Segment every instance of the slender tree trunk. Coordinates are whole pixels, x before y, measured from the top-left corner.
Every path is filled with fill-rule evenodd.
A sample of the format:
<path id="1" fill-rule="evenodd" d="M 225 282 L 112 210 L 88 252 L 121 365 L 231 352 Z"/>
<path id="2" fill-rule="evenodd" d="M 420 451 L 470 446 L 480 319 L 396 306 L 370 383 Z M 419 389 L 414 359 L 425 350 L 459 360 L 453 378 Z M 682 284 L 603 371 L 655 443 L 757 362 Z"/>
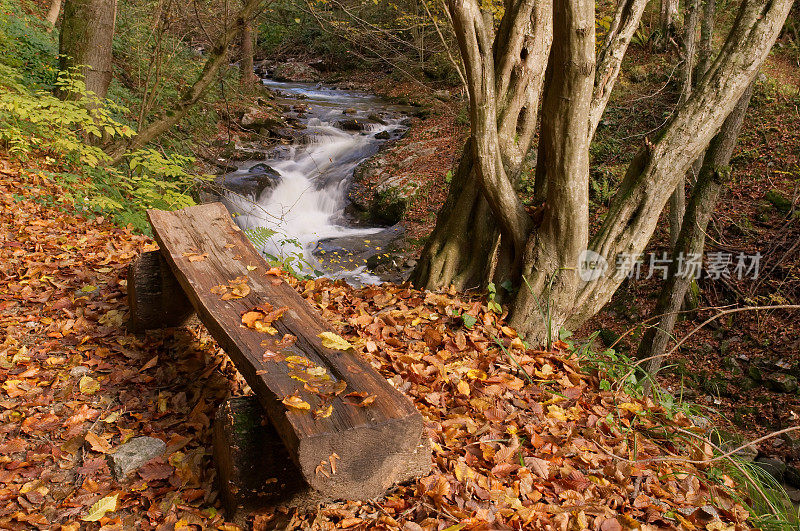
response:
<path id="1" fill-rule="evenodd" d="M 677 33 L 675 21 L 678 14 L 679 0 L 661 0 L 660 5 L 660 19 L 659 23 L 660 31 L 659 45 L 664 49 L 670 41 L 676 37 Z"/>
<path id="2" fill-rule="evenodd" d="M 51 25 L 46 29 L 49 34 L 54 28 L 58 20 L 61 10 L 62 4 L 62 0 L 52 0 L 51 4 L 46 17 L 46 21 Z"/>
<path id="3" fill-rule="evenodd" d="M 65 0 L 59 46 L 60 68 L 66 70 L 72 67 L 80 67 L 84 78 L 87 90 L 93 92 L 100 99 L 105 98 L 112 76 L 112 46 L 116 15 L 116 0 Z"/>
<path id="4" fill-rule="evenodd" d="M 251 86 L 255 78 L 254 73 L 253 43 L 252 26 L 251 20 L 243 20 L 241 24 L 241 32 L 240 30 L 241 44 L 240 71 L 240 84 L 243 86 Z"/>
<path id="5" fill-rule="evenodd" d="M 751 98 L 753 87 L 751 83 L 709 146 L 692 193 L 684 221 L 674 249 L 667 279 L 662 287 L 654 313 L 659 318 L 655 324 L 647 330 L 640 343 L 637 355 L 640 359 L 663 355 L 670 341 L 678 313 L 689 287 L 700 271 L 694 269 L 692 264 L 702 257 L 706 229 L 721 191 L 729 179 L 730 173 L 729 163 Z M 655 376 L 664 359 L 657 357 L 647 361 L 646 371 Z"/>
<path id="6" fill-rule="evenodd" d="M 694 67 L 696 51 L 696 37 L 698 21 L 699 0 L 687 0 L 685 5 L 684 28 L 684 53 L 682 73 L 682 89 L 679 104 L 683 104 L 692 92 Z M 685 192 L 686 181 L 685 177 L 678 185 L 670 198 L 669 209 L 669 231 L 670 248 L 673 249 L 679 233 L 685 210 L 686 197 Z"/>
<path id="7" fill-rule="evenodd" d="M 247 0 L 239 13 L 235 24 L 230 25 L 228 30 L 220 38 L 209 53 L 203 69 L 193 84 L 183 91 L 178 101 L 157 119 L 142 129 L 130 140 L 121 140 L 105 149 L 111 158 L 109 165 L 117 165 L 127 152 L 141 148 L 177 124 L 200 99 L 214 80 L 220 68 L 227 63 L 228 49 L 230 44 L 236 36 L 240 29 L 242 21 L 251 19 L 263 0 Z"/>
<path id="8" fill-rule="evenodd" d="M 715 23 L 715 8 L 716 0 L 705 0 L 701 24 L 700 41 L 698 48 L 698 53 L 697 66 L 695 78 L 700 79 L 708 70 L 711 64 L 713 57 L 713 39 Z"/>

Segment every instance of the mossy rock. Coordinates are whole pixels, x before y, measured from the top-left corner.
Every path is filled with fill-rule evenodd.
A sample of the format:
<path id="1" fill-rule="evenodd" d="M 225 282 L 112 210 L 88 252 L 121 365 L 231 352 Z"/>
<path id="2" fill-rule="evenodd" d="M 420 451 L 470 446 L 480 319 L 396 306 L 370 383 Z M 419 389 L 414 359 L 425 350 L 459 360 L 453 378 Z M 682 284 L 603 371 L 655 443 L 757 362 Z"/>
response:
<path id="1" fill-rule="evenodd" d="M 599 336 L 604 345 L 608 347 L 617 343 L 621 336 L 612 330 L 603 328 L 599 332 Z"/>
<path id="2" fill-rule="evenodd" d="M 789 212 L 792 206 L 791 201 L 778 191 L 773 189 L 767 192 L 764 197 L 772 206 L 780 212 L 785 214 Z"/>
<path id="3" fill-rule="evenodd" d="M 387 187 L 375 193 L 369 209 L 369 216 L 371 220 L 377 223 L 388 225 L 394 225 L 401 220 L 408 206 L 409 197 L 396 188 L 392 187 Z"/>

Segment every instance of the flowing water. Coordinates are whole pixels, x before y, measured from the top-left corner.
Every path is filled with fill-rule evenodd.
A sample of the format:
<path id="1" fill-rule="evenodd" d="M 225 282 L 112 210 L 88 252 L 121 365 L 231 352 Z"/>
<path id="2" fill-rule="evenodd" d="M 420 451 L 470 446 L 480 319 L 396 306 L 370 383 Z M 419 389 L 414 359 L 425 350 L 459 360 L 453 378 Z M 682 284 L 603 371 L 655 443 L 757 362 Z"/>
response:
<path id="1" fill-rule="evenodd" d="M 400 108 L 391 106 L 372 95 L 335 89 L 313 84 L 276 82 L 265 79 L 264 84 L 278 92 L 278 103 L 306 107 L 295 117 L 304 129 L 302 137 L 291 144 L 266 150 L 262 161 L 252 160 L 241 164 L 238 170 L 224 177 L 233 180 L 251 174 L 254 166 L 266 164 L 278 173 L 272 177 L 275 184 L 266 188 L 256 196 L 227 193 L 224 200 L 239 226 L 247 231 L 260 251 L 268 256 L 290 261 L 293 267 L 308 273 L 316 272 L 332 278 L 343 278 L 354 284 L 374 283 L 380 280 L 365 270 L 366 257 L 380 251 L 380 247 L 370 247 L 371 238 L 386 232 L 384 227 L 357 227 L 345 213 L 347 190 L 357 165 L 376 153 L 386 139 L 400 137 L 406 129 L 402 123 L 405 118 Z"/>

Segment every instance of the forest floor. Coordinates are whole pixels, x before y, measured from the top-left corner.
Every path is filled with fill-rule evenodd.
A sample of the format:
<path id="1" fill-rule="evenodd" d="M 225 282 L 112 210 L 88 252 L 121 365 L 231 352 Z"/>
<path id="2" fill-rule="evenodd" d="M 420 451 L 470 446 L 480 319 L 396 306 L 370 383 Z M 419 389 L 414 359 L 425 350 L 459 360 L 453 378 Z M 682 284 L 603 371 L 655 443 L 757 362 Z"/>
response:
<path id="1" fill-rule="evenodd" d="M 700 278 L 701 310 L 679 320 L 674 333 L 679 339 L 722 308 L 731 305 L 797 304 L 800 300 L 800 73 L 796 58 L 774 52 L 761 72 L 732 163 L 731 182 L 723 194 L 712 219 L 706 242 L 706 263 L 713 252 L 731 257 L 730 278 Z M 796 312 L 756 311 L 729 315 L 700 330 L 669 359 L 658 378 L 663 387 L 714 420 L 719 427 L 751 440 L 796 424 L 800 418 L 800 324 Z M 607 209 L 615 187 L 645 136 L 652 135 L 665 122 L 678 100 L 673 57 L 631 47 L 614 94 L 592 148 L 592 214 L 596 226 Z M 467 132 L 464 100 L 455 96 L 452 101 L 437 100 L 432 89 L 422 93 L 417 82 L 372 78 L 354 81 L 389 98 L 415 98 L 430 109 L 430 117 L 413 119 L 412 128 L 397 147 L 423 141 L 436 146 L 436 155 L 422 159 L 401 171 L 419 176 L 420 189 L 402 219 L 407 234 L 399 252 L 415 257 L 435 223 L 435 215 L 447 196 L 447 172 L 456 164 Z M 658 257 L 668 250 L 667 212 L 647 250 L 641 278 L 627 280 L 608 306 L 576 332 L 574 338 L 578 342 L 592 341 L 597 352 L 612 346 L 618 356 L 633 356 L 661 287 L 658 270 L 650 279 L 647 258 L 652 254 Z M 758 446 L 761 453 L 800 467 L 800 440 L 793 435 L 769 439 Z M 759 272 L 738 278 L 733 269 L 741 253 L 748 257 L 759 255 Z M 402 156 L 392 158 L 392 147 L 380 155 L 389 166 L 400 163 Z M 520 188 L 523 195 L 532 193 L 532 176 L 524 176 Z"/>
<path id="2" fill-rule="evenodd" d="M 358 289 L 324 280 L 287 280 L 381 372 L 416 402 L 433 443 L 433 471 L 424 478 L 395 488 L 376 502 L 334 502 L 306 515 L 282 508 L 258 517 L 258 528 L 267 528 L 275 513 L 291 518 L 288 528 L 433 530 L 529 528 L 617 530 L 675 528 L 722 530 L 749 529 L 747 512 L 729 487 L 743 484 L 737 470 L 712 457 L 712 449 L 682 409 L 634 399 L 621 392 L 601 391 L 597 373 L 587 369 L 568 344 L 559 342 L 554 352 L 528 350 L 483 299 L 447 293 L 425 293 L 394 285 Z M 131 260 L 155 244 L 102 218 L 88 219 L 60 209 L 54 201 L 64 191 L 41 175 L 0 158 L 0 328 L 4 340 L 0 348 L 0 526 L 4 529 L 234 529 L 219 511 L 211 453 L 210 422 L 218 405 L 229 396 L 249 391 L 225 354 L 200 324 L 138 336 L 127 333 L 126 272 Z M 139 435 L 159 438 L 167 449 L 126 478 L 114 479 L 108 464 L 119 445 Z"/>

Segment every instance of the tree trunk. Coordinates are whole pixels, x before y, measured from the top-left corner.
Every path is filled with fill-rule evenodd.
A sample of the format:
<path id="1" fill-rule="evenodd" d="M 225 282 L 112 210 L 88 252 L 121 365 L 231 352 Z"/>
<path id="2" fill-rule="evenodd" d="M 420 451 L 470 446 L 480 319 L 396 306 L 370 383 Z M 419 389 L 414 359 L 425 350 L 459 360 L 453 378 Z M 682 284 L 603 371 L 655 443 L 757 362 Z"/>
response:
<path id="1" fill-rule="evenodd" d="M 178 101 L 159 118 L 142 129 L 131 140 L 123 139 L 105 149 L 111 159 L 109 164 L 113 166 L 119 163 L 127 152 L 136 150 L 144 146 L 177 124 L 200 99 L 214 80 L 221 66 L 227 62 L 228 47 L 239 31 L 242 21 L 251 20 L 256 10 L 263 0 L 247 0 L 238 15 L 236 23 L 232 24 L 210 51 L 203 69 L 193 84 L 183 91 Z"/>
<path id="2" fill-rule="evenodd" d="M 648 139 L 634 159 L 596 235 L 588 241 L 588 146 L 619 72 L 618 63 L 638 22 L 639 3 L 626 0 L 618 8 L 618 18 L 597 59 L 605 71 L 594 72 L 594 3 L 577 0 L 556 0 L 555 6 L 509 3 L 493 41 L 475 0 L 450 0 L 449 6 L 466 70 L 473 130 L 446 201 L 412 278 L 417 286 L 433 289 L 454 285 L 461 289 L 482 286 L 490 279 L 509 278 L 518 288 L 510 305 L 510 322 L 530 343 L 542 343 L 562 326 L 577 327 L 607 303 L 625 277 L 621 257 L 641 255 L 652 235 L 668 199 L 695 160 L 700 157 L 750 83 L 770 49 L 791 6 L 792 0 L 745 0 L 717 60 L 655 140 Z M 513 183 L 536 127 L 539 94 L 544 94 L 536 169 L 537 188 L 546 202 L 541 208 L 541 222 L 521 214 Z M 598 276 L 583 277 L 579 262 L 587 258 L 600 269 Z M 520 252 L 520 232 L 524 233 L 524 246 Z"/>
<path id="3" fill-rule="evenodd" d="M 698 49 L 697 70 L 695 76 L 697 79 L 701 78 L 710 67 L 713 56 L 713 38 L 715 22 L 715 6 L 716 0 L 705 0 L 701 24 L 700 41 Z"/>
<path id="4" fill-rule="evenodd" d="M 112 44 L 114 33 L 116 14 L 116 0 L 65 0 L 59 45 L 60 67 L 63 71 L 73 67 L 79 67 L 84 79 L 87 90 L 92 92 L 100 99 L 105 98 L 112 76 Z"/>
<path id="5" fill-rule="evenodd" d="M 52 0 L 51 4 L 46 17 L 46 21 L 51 25 L 47 29 L 48 33 L 52 32 L 56 24 L 61 11 L 62 4 L 62 0 Z"/>
<path id="6" fill-rule="evenodd" d="M 684 28 L 684 53 L 682 73 L 682 89 L 679 104 L 685 103 L 692 91 L 694 66 L 696 50 L 696 37 L 698 21 L 699 0 L 687 0 L 685 5 Z M 686 202 L 685 187 L 685 177 L 678 185 L 670 198 L 669 215 L 669 232 L 670 248 L 674 249 L 684 215 Z"/>
<path id="7" fill-rule="evenodd" d="M 242 20 L 240 33 L 241 41 L 240 74 L 240 84 L 246 87 L 251 86 L 255 78 L 254 73 L 253 44 L 252 25 L 250 20 Z"/>
<path id="8" fill-rule="evenodd" d="M 660 31 L 659 42 L 659 47 L 666 48 L 667 44 L 676 37 L 677 33 L 675 21 L 678 14 L 679 0 L 661 0 L 660 7 L 660 16 L 659 27 Z"/>
<path id="9" fill-rule="evenodd" d="M 666 282 L 663 284 L 654 313 L 660 319 L 647 330 L 639 345 L 637 356 L 641 359 L 662 355 L 670 341 L 678 313 L 688 289 L 699 270 L 694 271 L 687 261 L 702 258 L 706 229 L 719 195 L 730 175 L 729 163 L 748 107 L 753 88 L 752 82 L 712 141 L 707 151 L 692 194 L 681 230 L 674 248 Z M 656 357 L 647 362 L 646 369 L 649 374 L 656 375 L 664 358 Z"/>

